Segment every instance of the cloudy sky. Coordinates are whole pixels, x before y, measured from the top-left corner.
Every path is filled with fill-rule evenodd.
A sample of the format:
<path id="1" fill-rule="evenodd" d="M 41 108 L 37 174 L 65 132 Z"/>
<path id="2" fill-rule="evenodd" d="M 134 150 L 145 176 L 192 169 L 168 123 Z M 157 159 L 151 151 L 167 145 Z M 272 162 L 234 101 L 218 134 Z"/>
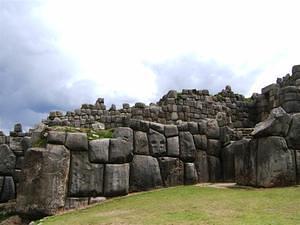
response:
<path id="1" fill-rule="evenodd" d="M 118 1 L 84 0 L 0 0 L 0 129 L 7 131 L 11 129 L 16 122 L 21 122 L 26 128 L 36 124 L 52 110 L 60 110 L 64 111 L 79 108 L 82 103 L 94 103 L 98 97 L 104 97 L 107 105 L 114 103 L 118 105 L 124 102 L 134 103 L 138 101 L 155 102 L 170 89 L 180 90 L 184 88 L 209 89 L 211 93 L 217 93 L 229 83 L 234 91 L 250 96 L 252 92 L 260 92 L 261 88 L 290 72 L 292 65 L 300 63 L 299 2 L 286 0 L 282 1 L 254 0 L 249 1 L 185 0 Z"/>

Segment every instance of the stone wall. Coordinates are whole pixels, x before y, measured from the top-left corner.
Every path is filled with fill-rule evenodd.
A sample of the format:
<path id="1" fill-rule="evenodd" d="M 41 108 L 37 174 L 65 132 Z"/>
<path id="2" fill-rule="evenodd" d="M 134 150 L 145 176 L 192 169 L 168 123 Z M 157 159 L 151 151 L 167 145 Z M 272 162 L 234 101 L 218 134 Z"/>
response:
<path id="1" fill-rule="evenodd" d="M 55 131 L 48 131 L 47 136 L 47 144 L 45 148 L 30 148 L 26 152 L 20 187 L 17 196 L 17 209 L 19 213 L 38 217 L 56 213 L 61 210 L 87 204 L 99 197 L 109 197 L 125 195 L 131 192 L 150 190 L 150 189 L 203 182 L 214 182 L 223 181 L 225 176 L 227 181 L 234 181 L 234 169 L 227 165 L 233 165 L 234 158 L 228 154 L 221 154 L 224 143 L 221 129 L 215 119 L 205 119 L 198 123 L 194 122 L 183 123 L 179 125 L 165 125 L 146 121 L 134 120 L 130 121 L 129 127 L 121 127 L 114 129 L 113 137 L 93 140 L 88 140 L 86 133 L 74 133 Z M 226 159 L 226 165 L 231 171 L 223 169 L 224 156 Z"/>
<path id="2" fill-rule="evenodd" d="M 228 85 L 224 90 L 215 96 L 211 96 L 207 90 L 183 90 L 179 94 L 175 91 L 170 91 L 156 104 L 152 103 L 148 106 L 143 103 L 137 103 L 131 107 L 127 103 L 123 104 L 123 108 L 117 110 L 114 104 L 107 110 L 102 97 L 98 99 L 95 104 L 83 104 L 81 108 L 65 114 L 61 112 L 51 112 L 44 123 L 51 126 L 59 125 L 81 127 L 90 127 L 97 122 L 104 123 L 106 128 L 128 126 L 130 119 L 136 119 L 150 121 L 165 124 L 175 124 L 179 121 L 191 121 L 198 122 L 206 118 L 218 119 L 221 123 L 220 126 L 229 125 L 232 127 L 254 127 L 254 122 L 250 112 L 254 109 L 254 103 L 252 99 L 245 99 L 244 96 L 233 93 Z"/>
<path id="3" fill-rule="evenodd" d="M 238 141 L 227 147 L 235 153 L 235 167 L 236 183 L 243 185 L 248 185 L 258 187 L 274 187 L 294 185 L 300 182 L 300 151 L 298 150 L 300 146 L 300 114 L 298 113 L 292 115 L 287 113 L 280 107 L 272 110 L 268 118 L 264 121 L 258 124 L 253 132 L 254 139 L 250 140 L 245 139 Z"/>
<path id="4" fill-rule="evenodd" d="M 300 67 L 299 65 L 293 66 L 291 75 L 289 74 L 282 78 L 278 78 L 276 83 L 274 83 L 263 88 L 261 94 L 256 94 L 252 97 L 255 99 L 255 106 L 254 117 L 256 117 L 256 122 L 260 122 L 267 118 L 270 112 L 274 108 L 281 107 L 288 113 L 296 113 L 300 112 Z"/>
<path id="5" fill-rule="evenodd" d="M 8 201 L 12 199 L 15 199 L 16 195 L 16 190 L 18 185 L 21 172 L 23 165 L 24 158 L 24 154 L 27 149 L 31 147 L 31 137 L 27 136 L 30 135 L 22 132 L 22 127 L 20 124 L 16 124 L 14 131 L 10 133 L 10 136 L 6 136 L 0 131 L 0 203 Z"/>

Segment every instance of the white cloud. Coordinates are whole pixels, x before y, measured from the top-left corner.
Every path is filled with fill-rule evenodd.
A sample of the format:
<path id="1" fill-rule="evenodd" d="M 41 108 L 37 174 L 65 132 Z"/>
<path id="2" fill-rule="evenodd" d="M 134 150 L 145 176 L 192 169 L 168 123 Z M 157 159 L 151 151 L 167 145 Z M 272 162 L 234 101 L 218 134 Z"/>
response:
<path id="1" fill-rule="evenodd" d="M 206 82 L 211 74 L 202 74 L 212 72 L 216 73 L 212 89 L 225 86 L 229 81 L 236 82 L 232 86 L 248 95 L 275 81 L 277 76 L 282 76 L 289 72 L 292 65 L 298 63 L 300 48 L 298 22 L 300 18 L 298 1 L 287 0 L 283 1 L 245 1 L 231 0 L 225 1 L 209 0 L 171 0 L 149 1 L 143 0 L 111 1 L 93 0 L 78 0 L 18 1 L 0 0 L 0 25 L 1 37 L 0 69 L 2 79 L 6 83 L 1 85 L 0 93 L 10 93 L 0 97 L 1 102 L 20 102 L 19 106 L 9 107 L 12 109 L 33 110 L 41 117 L 46 109 L 68 109 L 79 106 L 84 102 L 92 103 L 98 97 L 105 97 L 107 104 L 140 101 L 148 102 L 157 100 L 166 88 L 182 88 L 191 87 L 196 84 L 198 89 L 208 88 Z M 183 77 L 173 71 L 177 68 L 186 70 L 187 77 Z M 2 114 L 2 124 L 17 119 Z M 28 95 L 33 92 L 29 101 L 22 102 L 20 96 Z M 8 82 L 18 81 L 18 90 L 11 91 L 14 85 Z M 183 61 L 184 56 L 191 56 L 186 66 Z M 199 77 L 188 68 L 196 68 Z M 35 95 L 40 90 L 44 90 L 42 95 Z M 161 73 L 162 69 L 169 73 Z M 178 79 L 177 84 L 173 79 Z"/>

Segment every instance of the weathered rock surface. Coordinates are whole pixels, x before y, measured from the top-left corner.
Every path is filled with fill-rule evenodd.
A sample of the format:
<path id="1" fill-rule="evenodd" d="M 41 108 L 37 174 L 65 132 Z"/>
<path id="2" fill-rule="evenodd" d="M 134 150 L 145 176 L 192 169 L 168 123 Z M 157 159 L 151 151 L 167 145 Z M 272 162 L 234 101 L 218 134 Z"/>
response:
<path id="1" fill-rule="evenodd" d="M 256 170 L 257 164 L 256 165 L 257 145 L 257 140 L 253 139 L 255 140 L 242 139 L 242 140 L 236 142 L 230 147 L 234 149 L 235 161 L 235 175 L 236 183 L 240 185 L 245 185 L 256 186 L 257 182 L 256 174 Z"/>
<path id="2" fill-rule="evenodd" d="M 88 149 L 88 143 L 87 134 L 85 133 L 67 133 L 66 140 L 65 144 L 67 148 L 73 151 L 87 151 Z"/>
<path id="3" fill-rule="evenodd" d="M 90 163 L 88 157 L 88 152 L 84 151 L 73 151 L 71 157 L 71 163 L 69 181 L 69 195 L 75 197 L 101 196 L 103 193 L 103 179 L 104 167 L 102 164 L 98 164 Z"/>
<path id="4" fill-rule="evenodd" d="M 276 108 L 271 111 L 269 116 L 265 121 L 261 122 L 256 125 L 254 130 L 251 134 L 255 137 L 278 136 L 282 136 L 284 137 L 287 135 L 289 128 L 291 120 L 291 116 L 285 112 L 283 108 L 279 107 L 280 108 Z"/>
<path id="5" fill-rule="evenodd" d="M 271 136 L 266 138 L 260 138 L 258 141 L 257 164 L 257 185 L 264 187 L 272 187 L 285 186 L 292 185 L 296 183 L 296 172 L 294 156 L 294 152 L 288 149 L 286 142 L 284 138 L 280 137 Z"/>
<path id="6" fill-rule="evenodd" d="M 220 131 L 219 126 L 217 120 L 211 119 L 210 118 L 207 122 L 207 137 L 213 139 L 218 139 L 220 136 Z"/>
<path id="7" fill-rule="evenodd" d="M 196 155 L 196 159 L 195 162 L 194 162 L 197 173 L 198 178 L 198 182 L 207 182 L 209 181 L 209 177 L 208 164 L 207 153 L 204 151 L 197 151 Z"/>
<path id="8" fill-rule="evenodd" d="M 132 162 L 130 166 L 130 190 L 133 191 L 138 191 L 147 190 L 159 187 L 161 187 L 163 184 L 160 171 L 159 165 L 157 159 L 151 156 L 135 155 Z"/>
<path id="9" fill-rule="evenodd" d="M 207 143 L 208 141 L 206 135 L 202 135 L 196 134 L 198 135 L 194 135 L 194 137 L 195 147 L 200 150 L 207 150 Z"/>
<path id="10" fill-rule="evenodd" d="M 184 184 L 184 164 L 181 160 L 177 158 L 167 157 L 161 157 L 157 160 L 159 160 L 161 175 L 164 186 L 168 187 L 177 185 L 181 185 Z"/>
<path id="11" fill-rule="evenodd" d="M 24 165 L 17 195 L 17 210 L 19 213 L 28 215 L 32 217 L 38 217 L 55 214 L 64 207 L 67 190 L 67 183 L 69 171 L 70 157 L 69 151 L 63 145 L 48 145 L 47 149 L 37 148 L 31 148 L 25 153 Z"/>
<path id="12" fill-rule="evenodd" d="M 165 127 L 164 125 L 165 129 L 164 133 L 165 131 L 165 136 L 167 137 L 171 137 L 179 135 L 178 134 L 178 130 L 177 126 L 173 125 L 165 125 Z"/>
<path id="13" fill-rule="evenodd" d="M 15 155 L 9 147 L 9 146 L 5 144 L 1 144 L 3 145 L 0 145 L 0 175 L 12 175 L 14 172 L 14 170 L 16 162 L 16 157 Z"/>
<path id="14" fill-rule="evenodd" d="M 133 156 L 133 143 L 123 139 L 119 138 L 112 138 L 114 139 L 110 139 L 110 143 L 109 160 L 110 163 L 126 163 L 131 161 Z"/>
<path id="15" fill-rule="evenodd" d="M 300 184 L 300 150 L 295 150 L 295 157 L 296 161 L 295 159 L 296 165 L 296 167 L 297 171 L 296 169 L 297 180 L 297 184 Z"/>
<path id="16" fill-rule="evenodd" d="M 209 178 L 210 182 L 218 182 L 222 181 L 222 171 L 220 159 L 214 156 L 208 156 L 208 164 Z"/>
<path id="17" fill-rule="evenodd" d="M 148 137 L 149 141 L 150 153 L 152 156 L 164 156 L 166 153 L 166 138 L 160 133 L 154 130 L 150 129 Z"/>
<path id="18" fill-rule="evenodd" d="M 89 198 L 87 197 L 70 197 L 66 198 L 64 210 L 77 209 L 87 207 L 89 203 Z"/>
<path id="19" fill-rule="evenodd" d="M 198 181 L 198 175 L 196 170 L 195 165 L 194 163 L 185 163 L 184 166 L 185 180 L 185 184 L 196 184 Z"/>
<path id="20" fill-rule="evenodd" d="M 192 134 L 189 132 L 179 132 L 180 151 L 180 158 L 185 162 L 192 162 L 195 160 L 196 154 L 196 149 L 193 138 Z"/>
<path id="21" fill-rule="evenodd" d="M 10 200 L 15 199 L 16 195 L 15 185 L 14 182 L 13 177 L 9 176 L 5 176 L 7 177 L 0 177 L 0 185 L 2 184 L 1 188 L 0 189 L 0 203 L 9 201 Z"/>
<path id="22" fill-rule="evenodd" d="M 292 115 L 292 120 L 290 129 L 288 133 L 287 140 L 288 146 L 293 149 L 300 149 L 300 113 L 299 113 Z"/>
<path id="23" fill-rule="evenodd" d="M 130 168 L 129 164 L 106 164 L 105 167 L 105 171 L 104 192 L 104 196 L 108 196 L 108 197 L 124 195 L 128 194 L 129 188 L 129 168 Z"/>
<path id="24" fill-rule="evenodd" d="M 178 136 L 174 136 L 176 137 L 171 137 L 167 138 L 167 155 L 173 157 L 178 157 L 180 153 L 179 143 L 179 139 Z"/>
<path id="25" fill-rule="evenodd" d="M 226 182 L 234 182 L 235 180 L 235 173 L 234 156 L 234 152 L 239 150 L 236 148 L 235 142 L 233 142 L 233 143 L 229 145 L 222 149 L 221 154 L 222 168 L 223 176 L 223 180 Z"/>
<path id="26" fill-rule="evenodd" d="M 66 133 L 61 131 L 49 131 L 48 134 L 47 138 L 47 142 L 51 144 L 55 144 L 64 145 L 66 140 Z"/>
<path id="27" fill-rule="evenodd" d="M 207 153 L 208 155 L 212 155 L 218 157 L 220 156 L 221 146 L 221 144 L 219 140 L 212 139 L 208 139 L 208 144 Z"/>
<path id="28" fill-rule="evenodd" d="M 106 139 L 100 139 L 89 141 L 89 158 L 90 162 L 95 163 L 108 163 L 109 159 L 109 146 L 110 140 L 105 138 Z"/>
<path id="29" fill-rule="evenodd" d="M 137 154 L 145 155 L 149 155 L 149 151 L 148 138 L 146 133 L 144 132 L 139 131 L 135 131 L 134 134 L 134 153 Z"/>

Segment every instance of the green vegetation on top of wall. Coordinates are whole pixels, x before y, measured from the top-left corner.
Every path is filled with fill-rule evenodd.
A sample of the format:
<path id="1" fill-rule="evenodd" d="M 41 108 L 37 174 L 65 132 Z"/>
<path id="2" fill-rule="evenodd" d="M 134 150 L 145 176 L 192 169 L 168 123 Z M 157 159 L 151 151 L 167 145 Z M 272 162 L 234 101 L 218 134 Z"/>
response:
<path id="1" fill-rule="evenodd" d="M 112 138 L 114 129 L 98 130 L 94 130 L 90 128 L 79 128 L 67 126 L 54 126 L 49 130 L 62 131 L 72 133 L 80 132 L 82 133 L 86 133 L 88 137 L 89 140 L 92 140 L 106 138 Z"/>

